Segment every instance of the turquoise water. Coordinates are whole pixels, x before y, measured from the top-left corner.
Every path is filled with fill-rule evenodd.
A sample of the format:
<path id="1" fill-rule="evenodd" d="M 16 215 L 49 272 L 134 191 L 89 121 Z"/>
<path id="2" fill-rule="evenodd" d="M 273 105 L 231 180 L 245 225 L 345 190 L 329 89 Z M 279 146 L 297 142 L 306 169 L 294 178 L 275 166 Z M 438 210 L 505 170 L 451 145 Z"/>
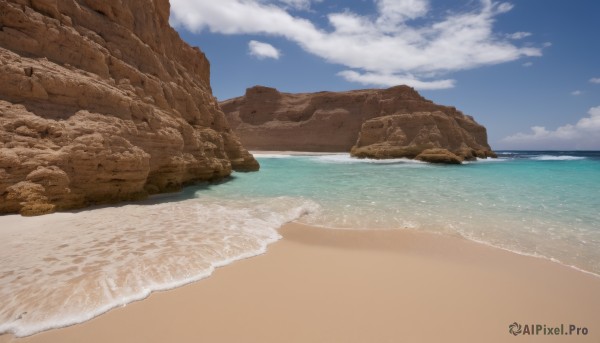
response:
<path id="1" fill-rule="evenodd" d="M 260 173 L 237 174 L 230 180 L 221 184 L 202 187 L 195 195 L 200 198 L 270 198 L 284 196 L 311 200 L 319 204 L 319 209 L 298 220 L 305 223 L 333 228 L 399 229 L 406 228 L 457 235 L 520 253 L 547 258 L 600 275 L 600 153 L 590 152 L 503 152 L 499 159 L 485 160 L 457 166 L 440 166 L 404 160 L 378 161 L 353 159 L 346 155 L 292 156 L 258 155 L 261 166 Z"/>
<path id="2" fill-rule="evenodd" d="M 409 229 L 462 237 L 520 253 L 547 258 L 600 276 L 600 152 L 504 152 L 499 159 L 479 161 L 458 166 L 440 166 L 405 160 L 358 160 L 343 154 L 306 156 L 258 155 L 262 171 L 255 173 L 234 173 L 230 179 L 217 184 L 203 184 L 173 195 L 162 195 L 145 202 L 34 217 L 0 216 L 0 333 L 10 332 L 22 337 L 48 329 L 83 322 L 111 309 L 145 297 L 153 291 L 173 288 L 210 276 L 216 267 L 265 252 L 268 244 L 280 239 L 277 229 L 287 222 L 294 221 L 335 229 Z"/>

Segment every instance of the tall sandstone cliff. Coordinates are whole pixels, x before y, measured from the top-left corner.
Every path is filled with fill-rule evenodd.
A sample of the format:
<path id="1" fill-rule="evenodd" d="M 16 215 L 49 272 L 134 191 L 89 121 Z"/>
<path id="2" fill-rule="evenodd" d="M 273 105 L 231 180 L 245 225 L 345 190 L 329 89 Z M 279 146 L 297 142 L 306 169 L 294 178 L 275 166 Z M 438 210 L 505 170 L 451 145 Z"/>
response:
<path id="1" fill-rule="evenodd" d="M 230 128 L 211 91 L 209 80 L 209 62 L 199 49 L 188 46 L 168 24 L 170 6 L 168 0 L 0 0 L 0 213 L 40 214 L 99 203 L 138 199 L 150 194 L 175 190 L 188 183 L 225 177 L 233 170 L 247 171 L 259 169 L 258 163 L 242 146 Z"/>
<path id="2" fill-rule="evenodd" d="M 495 156 L 487 142 L 487 133 L 484 127 L 475 122 L 473 118 L 464 114 L 452 107 L 438 105 L 422 97 L 413 89 L 407 86 L 399 86 L 386 89 L 359 90 L 344 92 L 327 92 L 296 94 L 282 93 L 272 88 L 257 86 L 247 89 L 244 96 L 219 103 L 232 126 L 244 145 L 250 149 L 333 152 L 350 152 L 357 157 L 380 158 L 395 158 L 399 157 L 414 158 L 430 162 L 449 163 L 459 163 L 466 159 Z"/>

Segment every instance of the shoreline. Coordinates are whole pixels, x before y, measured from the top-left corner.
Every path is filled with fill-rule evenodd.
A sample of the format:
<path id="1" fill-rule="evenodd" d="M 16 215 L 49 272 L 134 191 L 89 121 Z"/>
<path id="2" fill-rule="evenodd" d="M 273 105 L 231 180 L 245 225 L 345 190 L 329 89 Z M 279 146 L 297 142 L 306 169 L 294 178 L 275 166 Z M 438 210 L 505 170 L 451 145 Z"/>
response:
<path id="1" fill-rule="evenodd" d="M 354 231 L 363 232 L 384 231 L 395 232 L 399 231 L 418 235 L 422 234 L 427 235 L 446 237 L 446 238 L 463 240 L 471 243 L 484 246 L 491 249 L 496 249 L 508 253 L 518 255 L 524 257 L 538 259 L 564 267 L 575 271 L 581 273 L 600 279 L 600 275 L 573 265 L 566 264 L 557 259 L 541 255 L 532 254 L 495 245 L 488 242 L 467 237 L 464 236 L 459 233 L 447 233 L 430 231 L 407 228 L 400 228 L 396 229 L 392 228 L 363 229 L 347 228 L 337 228 L 312 224 L 307 224 L 295 221 L 294 224 L 321 230 L 327 230 L 346 231 L 350 232 Z"/>
<path id="2" fill-rule="evenodd" d="M 167 291 L 155 292 L 145 299 L 114 309 L 87 322 L 18 339 L 6 334 L 0 337 L 0 342 L 93 342 L 212 341 L 316 342 L 335 341 L 354 342 L 377 341 L 435 341 L 458 342 L 478 340 L 501 342 L 509 340 L 508 325 L 513 322 L 554 325 L 571 324 L 589 328 L 589 335 L 572 337 L 578 342 L 597 341 L 600 336 L 596 318 L 600 318 L 600 278 L 548 260 L 518 254 L 462 238 L 421 232 L 385 230 L 333 230 L 288 223 L 279 230 L 283 238 L 269 246 L 265 254 L 241 260 L 218 269 L 208 278 Z"/>
<path id="3" fill-rule="evenodd" d="M 266 151 L 258 150 L 253 150 L 249 151 L 252 155 L 258 155 L 259 158 L 262 155 L 269 155 L 292 156 L 312 156 L 333 155 L 350 155 L 350 152 L 319 152 L 297 151 L 287 151 L 265 150 Z"/>

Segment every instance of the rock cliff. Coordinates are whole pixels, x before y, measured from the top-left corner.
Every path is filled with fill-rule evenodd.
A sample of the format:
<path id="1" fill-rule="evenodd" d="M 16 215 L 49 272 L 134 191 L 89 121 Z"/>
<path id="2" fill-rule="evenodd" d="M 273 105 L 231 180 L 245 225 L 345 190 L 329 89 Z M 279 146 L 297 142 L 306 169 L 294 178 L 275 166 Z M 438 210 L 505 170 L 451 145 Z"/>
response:
<path id="1" fill-rule="evenodd" d="M 424 98 L 409 86 L 399 86 L 381 90 L 377 89 L 342 92 L 326 92 L 299 94 L 282 93 L 272 88 L 257 86 L 247 89 L 245 96 L 228 100 L 220 103 L 232 126 L 244 145 L 250 149 L 263 150 L 317 151 L 336 152 L 351 152 L 355 157 L 388 158 L 405 157 L 440 163 L 459 163 L 463 160 L 478 157 L 495 156 L 487 142 L 486 129 L 453 107 L 438 105 Z"/>
<path id="2" fill-rule="evenodd" d="M 471 118 L 456 112 L 434 111 L 436 112 L 417 112 L 382 116 L 367 120 L 363 124 L 357 141 L 350 152 L 357 157 L 382 158 L 395 158 L 399 157 L 414 158 L 428 162 L 437 163 L 460 163 L 464 160 L 471 160 L 477 158 L 496 157 L 487 143 L 486 129 Z"/>
<path id="3" fill-rule="evenodd" d="M 209 80 L 209 62 L 201 51 L 184 43 L 168 23 L 170 7 L 167 0 L 0 0 L 0 213 L 40 214 L 101 203 L 143 198 L 149 194 L 175 190 L 188 183 L 225 177 L 234 169 L 243 171 L 258 170 L 258 164 L 244 148 L 230 128 L 211 91 Z"/>

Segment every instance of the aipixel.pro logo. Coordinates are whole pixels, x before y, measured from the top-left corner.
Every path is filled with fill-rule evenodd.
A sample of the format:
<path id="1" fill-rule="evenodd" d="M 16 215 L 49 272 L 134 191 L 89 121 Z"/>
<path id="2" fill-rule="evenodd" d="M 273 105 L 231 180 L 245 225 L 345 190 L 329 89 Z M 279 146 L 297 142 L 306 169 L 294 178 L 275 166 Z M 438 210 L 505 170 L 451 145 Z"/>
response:
<path id="1" fill-rule="evenodd" d="M 572 324 L 567 325 L 565 324 L 561 324 L 557 326 L 552 326 L 544 324 L 521 324 L 517 322 L 514 322 L 509 325 L 509 333 L 514 336 L 523 335 L 539 335 L 548 336 L 552 335 L 556 336 L 565 335 L 581 335 L 585 336 L 588 335 L 589 331 L 587 327 L 582 327 Z"/>

